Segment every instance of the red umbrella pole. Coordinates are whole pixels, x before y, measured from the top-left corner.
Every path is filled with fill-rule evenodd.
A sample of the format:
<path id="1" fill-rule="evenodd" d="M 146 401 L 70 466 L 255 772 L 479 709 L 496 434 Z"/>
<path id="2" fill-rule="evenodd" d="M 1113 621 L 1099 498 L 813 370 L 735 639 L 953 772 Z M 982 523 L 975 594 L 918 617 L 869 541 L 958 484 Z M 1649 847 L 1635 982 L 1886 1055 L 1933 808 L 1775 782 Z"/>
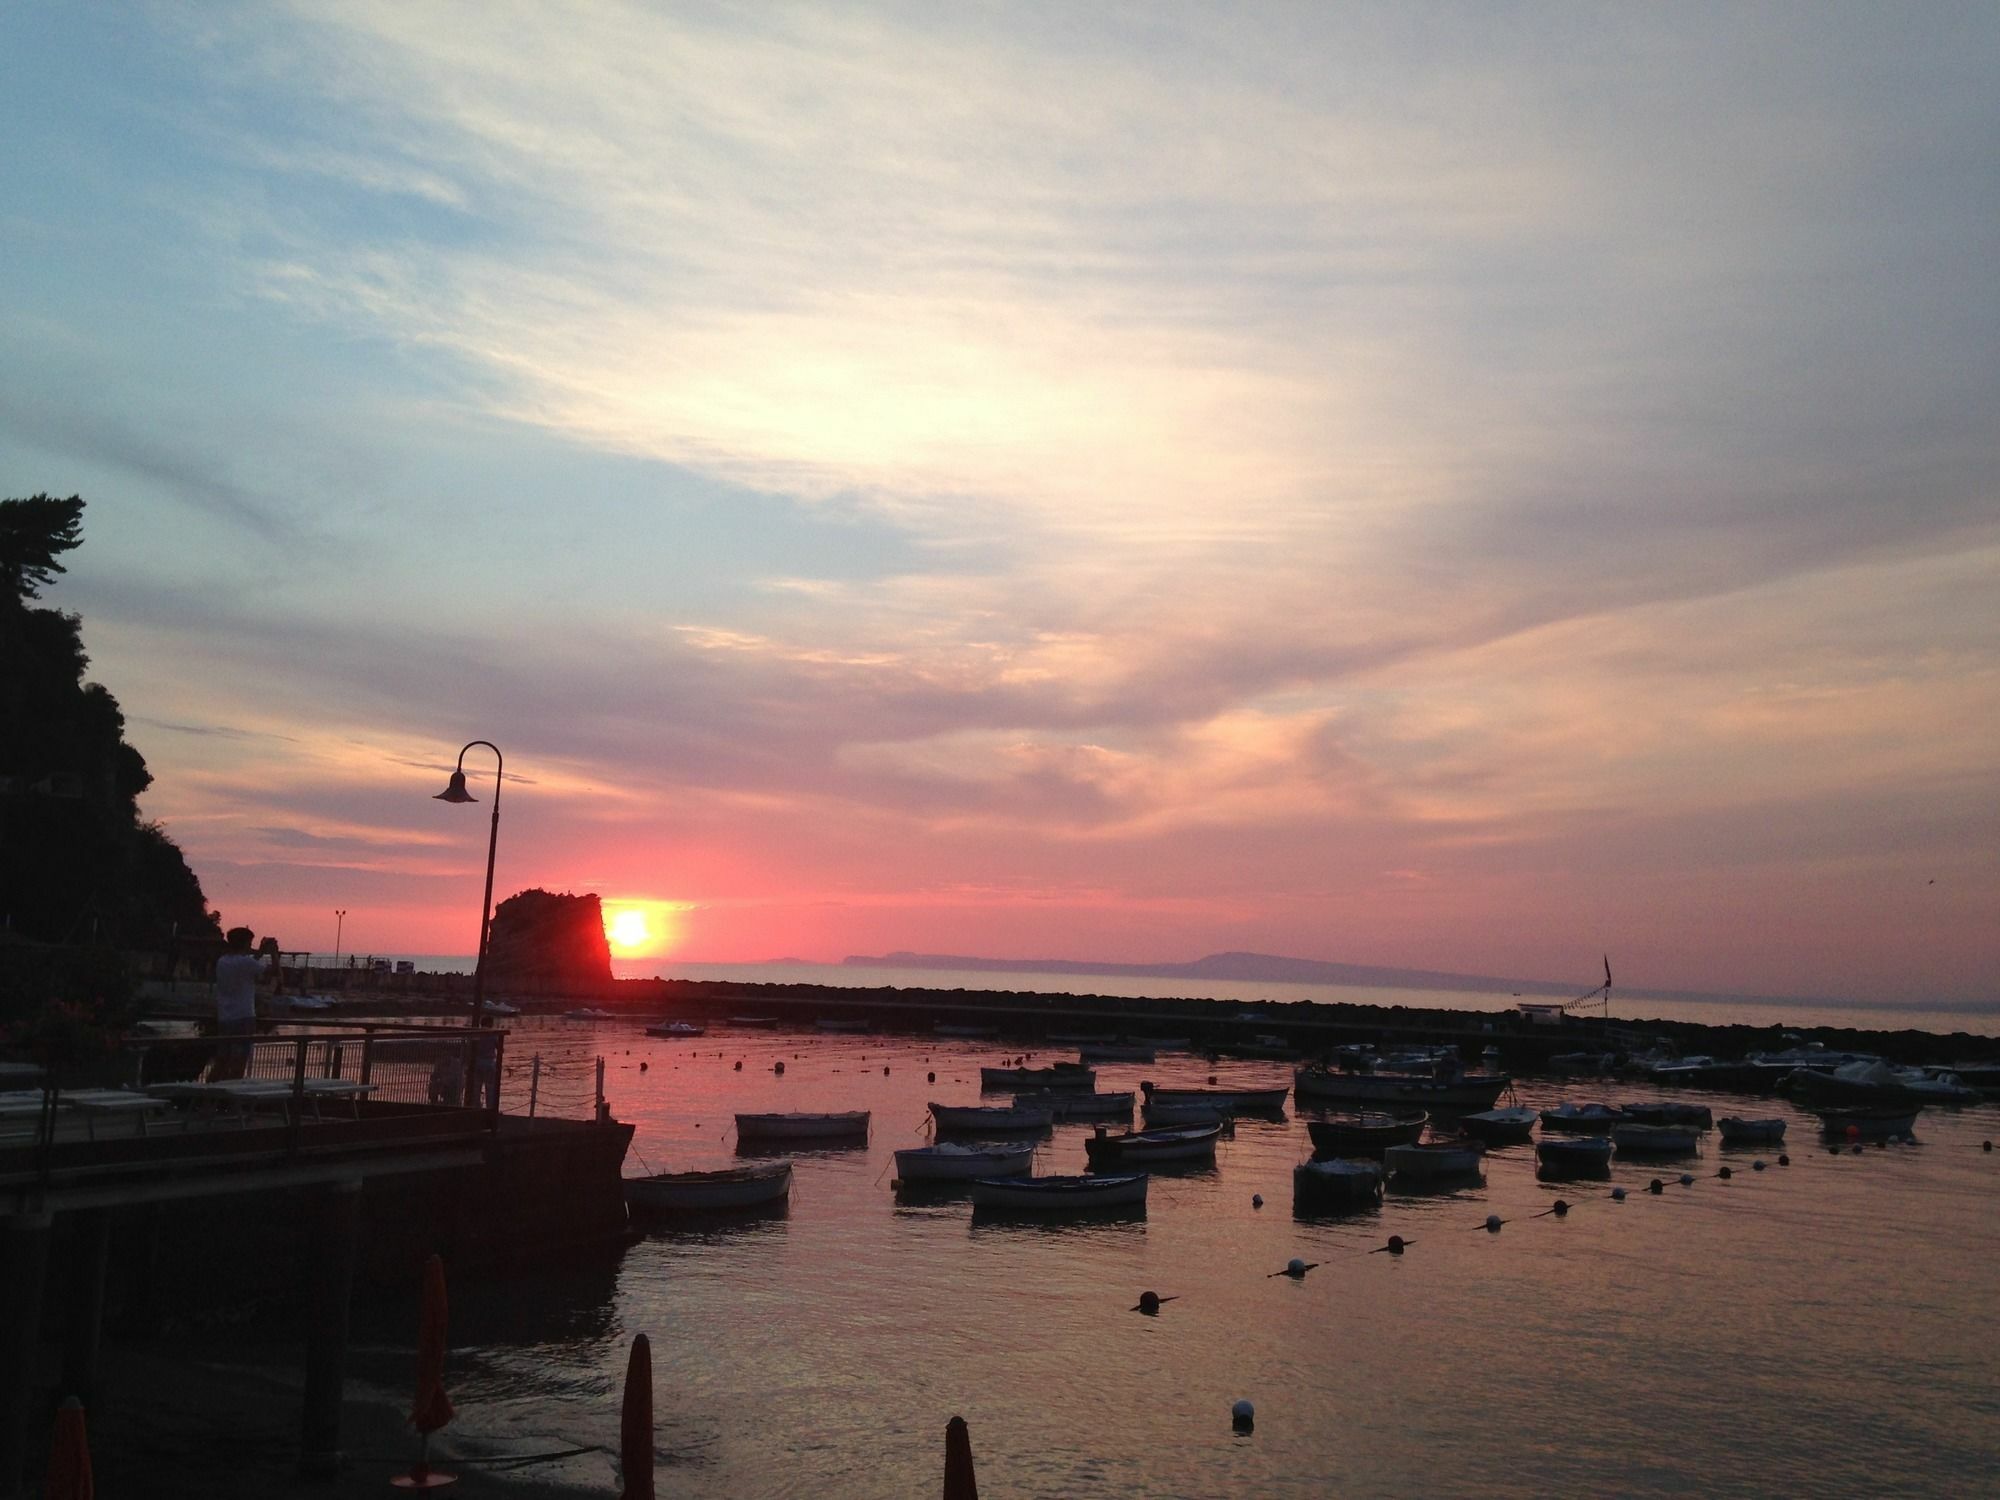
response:
<path id="1" fill-rule="evenodd" d="M 654 1473 L 654 1423 L 650 1345 L 647 1335 L 640 1333 L 634 1338 L 629 1358 L 621 1415 L 620 1459 L 624 1486 L 621 1500 L 655 1500 Z"/>
<path id="2" fill-rule="evenodd" d="M 422 1436 L 421 1455 L 411 1474 L 391 1480 L 399 1488 L 427 1489 L 455 1483 L 454 1476 L 433 1473 L 428 1464 L 429 1436 L 453 1420 L 454 1408 L 444 1388 L 443 1373 L 447 1340 L 448 1307 L 444 1269 L 440 1258 L 432 1254 L 425 1267 L 417 1351 L 415 1393 L 408 1421 Z"/>
<path id="3" fill-rule="evenodd" d="M 83 1409 L 78 1399 L 72 1395 L 63 1402 L 56 1415 L 44 1491 L 45 1500 L 93 1500 L 94 1485 Z"/>
<path id="4" fill-rule="evenodd" d="M 967 1423 L 961 1416 L 954 1416 L 948 1423 L 946 1430 L 946 1454 L 943 1490 L 943 1500 L 977 1500 L 977 1489 Z"/>

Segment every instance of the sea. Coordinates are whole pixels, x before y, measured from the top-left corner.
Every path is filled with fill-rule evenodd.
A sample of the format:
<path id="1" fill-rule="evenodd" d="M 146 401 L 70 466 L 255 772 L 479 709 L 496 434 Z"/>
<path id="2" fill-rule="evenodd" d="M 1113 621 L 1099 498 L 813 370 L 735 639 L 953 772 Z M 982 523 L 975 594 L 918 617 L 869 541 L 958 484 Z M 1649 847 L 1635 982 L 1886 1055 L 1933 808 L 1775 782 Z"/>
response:
<path id="1" fill-rule="evenodd" d="M 1785 1145 L 1725 1150 L 1710 1132 L 1687 1159 L 1617 1162 L 1603 1181 L 1543 1180 L 1530 1145 L 1494 1148 L 1481 1175 L 1440 1191 L 1391 1188 L 1379 1206 L 1332 1216 L 1294 1209 L 1291 1171 L 1311 1150 L 1302 1115 L 1239 1119 L 1209 1166 L 1153 1172 L 1143 1211 L 1071 1223 L 989 1219 L 956 1194 L 907 1197 L 895 1187 L 895 1150 L 928 1142 L 928 1104 L 980 1102 L 980 1067 L 1023 1055 L 997 1042 L 719 1028 L 692 1042 L 647 1038 L 638 1022 L 527 1017 L 509 1024 L 505 1108 L 519 1110 L 533 1070 L 543 1112 L 587 1113 L 598 1058 L 612 1114 L 637 1127 L 626 1173 L 723 1167 L 746 1159 L 732 1129 L 735 1112 L 869 1110 L 868 1140 L 842 1149 L 794 1151 L 794 1191 L 783 1212 L 657 1227 L 622 1249 L 564 1268 L 453 1288 L 447 1385 L 459 1411 L 445 1446 L 496 1471 L 610 1494 L 617 1486 L 620 1389 L 633 1336 L 651 1343 L 659 1493 L 687 1497 L 901 1497 L 940 1492 L 947 1420 L 965 1417 L 982 1493 L 1045 1497 L 2000 1495 L 2000 1347 L 1991 1245 L 2000 1210 L 2000 1107 L 1927 1108 L 1911 1140 L 1876 1146 L 1822 1141 L 1815 1117 L 1768 1098 L 1682 1093 L 1725 1113 L 1784 1119 Z M 357 1309 L 354 1372 L 385 1400 L 406 1399 L 415 1305 L 394 1300 Z M 1169 1083 L 1267 1087 L 1290 1082 L 1288 1065 L 1163 1053 L 1155 1062 L 1100 1067 L 1100 1091 Z M 1651 1085 L 1520 1080 L 1520 1103 L 1661 1097 Z M 1036 1137 L 1039 1172 L 1083 1171 L 1087 1125 L 1077 1122 Z M 1232 1425 L 1238 1401 L 1254 1404 L 1250 1430 Z M 1163 1299 L 1156 1316 L 1134 1310 L 1147 1290 Z"/>
<path id="2" fill-rule="evenodd" d="M 664 978 L 745 984 L 803 984 L 835 987 L 986 991 L 1169 998 L 1216 998 L 1251 1005 L 1309 1001 L 1491 1013 L 1510 1012 L 1521 998 L 1547 1003 L 1547 994 L 1517 997 L 1504 992 L 1173 978 L 1064 972 L 1021 972 L 803 963 L 695 964 L 652 958 L 613 958 L 613 974 L 620 979 Z M 1668 995 L 1615 989 L 1608 1014 L 1614 1020 L 1636 1025 L 1654 1019 L 1721 1025 L 1846 1027 L 1869 1030 L 1914 1030 L 2000 1037 L 2000 999 L 1957 1003 L 1889 1003 L 1833 999 Z M 391 960 L 411 961 L 420 972 L 470 973 L 476 964 L 471 955 L 392 955 Z M 331 964 L 331 956 L 315 956 L 313 962 Z"/>

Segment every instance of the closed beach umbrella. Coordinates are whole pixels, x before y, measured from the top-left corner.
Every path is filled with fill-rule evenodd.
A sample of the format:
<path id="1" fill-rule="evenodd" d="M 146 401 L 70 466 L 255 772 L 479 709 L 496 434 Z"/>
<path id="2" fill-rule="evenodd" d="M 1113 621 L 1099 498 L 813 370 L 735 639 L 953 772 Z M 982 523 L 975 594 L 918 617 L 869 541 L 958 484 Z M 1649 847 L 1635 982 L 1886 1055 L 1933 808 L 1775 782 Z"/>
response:
<path id="1" fill-rule="evenodd" d="M 71 1397 L 64 1401 L 56 1415 L 44 1491 L 45 1500 L 93 1500 L 94 1486 L 83 1409 L 77 1398 Z"/>
<path id="2" fill-rule="evenodd" d="M 621 1500 L 654 1500 L 654 1426 L 650 1345 L 646 1334 L 635 1335 L 630 1352 L 621 1415 L 620 1461 L 624 1485 Z"/>
<path id="3" fill-rule="evenodd" d="M 967 1423 L 962 1417 L 954 1416 L 948 1423 L 946 1431 L 946 1458 L 942 1500 L 977 1500 L 977 1489 Z"/>
<path id="4" fill-rule="evenodd" d="M 415 1395 L 409 1423 L 425 1437 L 446 1425 L 454 1417 L 454 1408 L 444 1388 L 443 1380 L 447 1327 L 447 1302 L 444 1270 L 441 1259 L 434 1254 L 426 1261 L 417 1352 Z"/>

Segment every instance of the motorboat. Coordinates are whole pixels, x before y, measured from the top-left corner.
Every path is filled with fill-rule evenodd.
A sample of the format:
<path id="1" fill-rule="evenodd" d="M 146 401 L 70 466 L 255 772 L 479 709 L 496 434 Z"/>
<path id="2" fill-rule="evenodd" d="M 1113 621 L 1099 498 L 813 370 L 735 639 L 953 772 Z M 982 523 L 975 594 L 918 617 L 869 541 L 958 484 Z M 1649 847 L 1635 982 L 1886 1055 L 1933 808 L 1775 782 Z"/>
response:
<path id="1" fill-rule="evenodd" d="M 1095 1089 L 1095 1071 L 1078 1063 L 1063 1062 L 1049 1067 L 980 1067 L 981 1089 L 993 1090 L 1034 1088 Z"/>
<path id="2" fill-rule="evenodd" d="M 486 1015 L 504 1018 L 513 1018 L 522 1015 L 521 1008 L 506 1001 L 494 1000 L 483 1000 L 480 1005 Z"/>
<path id="3" fill-rule="evenodd" d="M 1605 1134 L 1624 1117 L 1617 1107 L 1594 1102 L 1580 1104 L 1567 1102 L 1559 1106 L 1539 1112 L 1543 1131 L 1598 1135 Z"/>
<path id="4" fill-rule="evenodd" d="M 1536 1143 L 1538 1163 L 1549 1173 L 1600 1173 L 1608 1169 L 1613 1153 L 1613 1143 L 1608 1135 L 1588 1134 L 1544 1135 Z"/>
<path id="5" fill-rule="evenodd" d="M 1693 1126 L 1622 1122 L 1612 1127 L 1611 1138 L 1620 1156 L 1637 1155 L 1675 1156 L 1692 1154 L 1698 1149 L 1699 1131 Z"/>
<path id="6" fill-rule="evenodd" d="M 1512 1080 L 1505 1074 L 1463 1073 L 1453 1080 L 1410 1073 L 1347 1073 L 1315 1064 L 1299 1068 L 1295 1073 L 1295 1088 L 1300 1102 L 1317 1099 L 1366 1103 L 1389 1103 L 1413 1105 L 1429 1109 L 1490 1110 Z"/>
<path id="7" fill-rule="evenodd" d="M 1365 1112 L 1332 1115 L 1325 1119 L 1308 1121 L 1307 1127 L 1316 1155 L 1334 1156 L 1363 1155 L 1378 1157 L 1390 1146 L 1412 1144 L 1418 1142 L 1431 1118 L 1427 1111 L 1397 1113 Z"/>
<path id="8" fill-rule="evenodd" d="M 1295 1165 L 1293 1173 L 1294 1210 L 1364 1205 L 1372 1204 L 1382 1197 L 1385 1174 L 1383 1166 L 1376 1161 L 1339 1158 L 1315 1158 Z"/>
<path id="9" fill-rule="evenodd" d="M 1086 1154 L 1094 1169 L 1100 1162 L 1130 1166 L 1212 1160 L 1223 1127 L 1218 1123 L 1166 1129 L 1150 1129 L 1113 1135 L 1100 1126 L 1085 1141 Z"/>
<path id="10" fill-rule="evenodd" d="M 1146 1174 L 1064 1175 L 974 1179 L 969 1187 L 974 1209 L 1053 1214 L 1088 1212 L 1117 1208 L 1144 1207 L 1149 1178 Z"/>
<path id="11" fill-rule="evenodd" d="M 1478 1172 L 1483 1164 L 1484 1144 L 1474 1139 L 1391 1146 L 1384 1151 L 1385 1169 L 1398 1180 L 1420 1183 L 1467 1176 Z"/>
<path id="12" fill-rule="evenodd" d="M 1076 1119 L 1130 1119 L 1136 1098 L 1132 1091 L 1106 1092 L 1054 1089 L 1016 1092 L 1014 1103 L 1018 1106 L 1050 1108 L 1057 1122 Z"/>
<path id="13" fill-rule="evenodd" d="M 1235 1111 L 1274 1111 L 1282 1109 L 1290 1089 L 1284 1086 L 1266 1089 L 1235 1089 L 1204 1087 L 1163 1087 L 1146 1080 L 1139 1086 L 1149 1105 L 1191 1104 Z"/>
<path id="14" fill-rule="evenodd" d="M 1776 1144 L 1782 1142 L 1788 1122 L 1781 1118 L 1747 1118 L 1724 1116 L 1717 1123 L 1723 1145 L 1736 1145 Z"/>
<path id="15" fill-rule="evenodd" d="M 932 1102 L 928 1108 L 939 1132 L 1005 1132 L 1046 1130 L 1052 1125 L 1055 1112 L 1048 1106 L 953 1106 Z"/>
<path id="16" fill-rule="evenodd" d="M 928 1146 L 898 1150 L 895 1157 L 898 1180 L 905 1183 L 951 1181 L 967 1181 L 979 1178 L 996 1178 L 1027 1174 L 1032 1171 L 1035 1148 L 1033 1144 L 977 1146 L 946 1142 Z"/>
<path id="17" fill-rule="evenodd" d="M 645 1034 L 651 1037 L 673 1039 L 698 1038 L 706 1035 L 706 1028 L 698 1024 L 685 1021 L 677 1020 L 650 1025 L 645 1028 Z"/>
<path id="18" fill-rule="evenodd" d="M 870 1121 L 870 1111 L 852 1111 L 827 1113 L 739 1113 L 734 1116 L 739 1141 L 846 1139 L 867 1135 Z"/>
<path id="19" fill-rule="evenodd" d="M 1524 1143 L 1530 1140 L 1539 1112 L 1527 1106 L 1509 1106 L 1463 1115 L 1458 1118 L 1458 1124 L 1464 1132 L 1490 1144 Z"/>
<path id="20" fill-rule="evenodd" d="M 1923 1097 L 1924 1102 L 1932 1104 L 1960 1104 L 1978 1101 L 1983 1097 L 1978 1089 L 1968 1085 L 1953 1071 L 1932 1066 L 1897 1069 L 1897 1078 L 1906 1088 Z"/>
<path id="21" fill-rule="evenodd" d="M 561 1019 L 571 1021 L 593 1021 L 615 1019 L 615 1013 L 598 1007 L 578 1007 L 562 1013 Z"/>
<path id="22" fill-rule="evenodd" d="M 1688 1126 L 1697 1129 L 1712 1128 L 1712 1111 L 1708 1106 L 1674 1101 L 1626 1102 L 1616 1107 L 1620 1113 L 1622 1122 L 1656 1125 Z"/>
<path id="23" fill-rule="evenodd" d="M 787 1200 L 793 1171 L 791 1161 L 782 1160 L 710 1171 L 670 1172 L 625 1179 L 623 1185 L 626 1202 L 634 1213 L 717 1210 L 759 1207 Z"/>
<path id="24" fill-rule="evenodd" d="M 1911 1135 L 1922 1105 L 1877 1107 L 1869 1106 L 1820 1108 L 1817 1112 L 1821 1116 L 1823 1134 L 1830 1139 L 1853 1138 L 1876 1140 Z"/>

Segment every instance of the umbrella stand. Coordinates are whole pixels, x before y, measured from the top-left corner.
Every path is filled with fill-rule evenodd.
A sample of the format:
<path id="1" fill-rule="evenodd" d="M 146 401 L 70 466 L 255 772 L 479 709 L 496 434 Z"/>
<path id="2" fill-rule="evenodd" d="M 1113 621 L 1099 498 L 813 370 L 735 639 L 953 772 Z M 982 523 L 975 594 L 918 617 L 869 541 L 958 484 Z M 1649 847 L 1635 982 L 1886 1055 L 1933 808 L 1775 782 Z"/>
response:
<path id="1" fill-rule="evenodd" d="M 458 1483 L 457 1476 L 432 1470 L 429 1465 L 428 1457 L 431 1435 L 427 1432 L 421 1435 L 420 1446 L 420 1455 L 409 1474 L 392 1476 L 390 1483 L 398 1489 L 422 1491 L 448 1487 Z"/>
<path id="2" fill-rule="evenodd" d="M 453 1407 L 443 1387 L 443 1370 L 446 1347 L 447 1300 L 443 1265 L 439 1256 L 431 1255 L 425 1267 L 417 1356 L 416 1396 L 409 1422 L 420 1432 L 420 1455 L 410 1474 L 393 1476 L 390 1483 L 398 1489 L 423 1491 L 455 1485 L 458 1477 L 432 1470 L 429 1463 L 430 1434 L 453 1419 Z"/>

